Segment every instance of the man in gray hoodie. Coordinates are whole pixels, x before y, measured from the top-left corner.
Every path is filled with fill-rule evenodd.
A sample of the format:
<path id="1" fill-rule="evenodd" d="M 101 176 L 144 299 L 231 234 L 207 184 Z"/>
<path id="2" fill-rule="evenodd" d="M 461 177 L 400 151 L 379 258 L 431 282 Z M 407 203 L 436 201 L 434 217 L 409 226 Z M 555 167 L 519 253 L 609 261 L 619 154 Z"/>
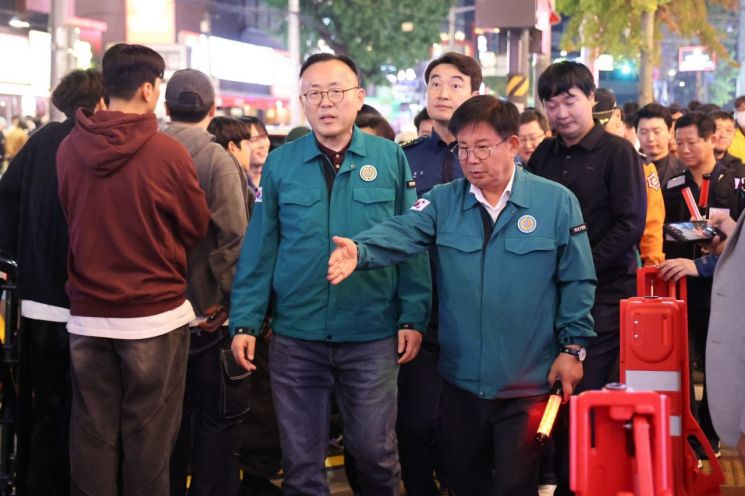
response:
<path id="1" fill-rule="evenodd" d="M 191 68 L 174 73 L 166 88 L 166 109 L 172 123 L 163 131 L 182 143 L 188 150 L 195 165 L 199 182 L 206 195 L 210 213 L 210 221 L 207 236 L 188 252 L 188 296 L 198 317 L 190 323 L 191 338 L 183 419 L 179 436 L 171 461 L 171 495 L 185 495 L 187 467 L 191 461 L 192 475 L 189 494 L 193 496 L 212 496 L 235 494 L 239 483 L 238 461 L 234 449 L 237 424 L 243 409 L 225 411 L 226 400 L 248 406 L 247 394 L 240 393 L 238 398 L 225 396 L 232 394 L 224 389 L 225 374 L 230 374 L 221 357 L 221 349 L 230 347 L 230 338 L 226 324 L 232 281 L 248 221 L 247 188 L 238 165 L 206 129 L 215 112 L 215 95 L 211 82 L 205 74 Z M 228 352 L 224 357 L 233 360 Z"/>

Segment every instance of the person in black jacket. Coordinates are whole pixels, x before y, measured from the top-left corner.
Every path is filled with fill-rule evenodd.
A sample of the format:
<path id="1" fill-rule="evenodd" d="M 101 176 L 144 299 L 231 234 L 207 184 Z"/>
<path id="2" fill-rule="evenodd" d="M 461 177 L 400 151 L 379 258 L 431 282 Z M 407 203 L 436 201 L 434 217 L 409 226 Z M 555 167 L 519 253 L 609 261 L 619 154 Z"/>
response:
<path id="1" fill-rule="evenodd" d="M 60 495 L 69 493 L 69 470 L 67 448 L 69 416 L 69 355 L 66 325 L 69 315 L 69 301 L 66 293 L 68 238 L 67 225 L 59 201 L 55 158 L 58 147 L 75 125 L 74 114 L 79 106 L 94 111 L 105 107 L 102 74 L 97 70 L 75 70 L 63 78 L 52 94 L 52 103 L 68 117 L 64 122 L 51 122 L 36 132 L 10 163 L 0 182 L 0 249 L 18 262 L 18 295 L 21 300 L 22 328 L 29 360 L 24 366 L 30 366 L 31 388 L 33 394 L 31 443 L 26 477 L 18 482 L 19 493 L 30 495 Z"/>
<path id="2" fill-rule="evenodd" d="M 620 300 L 634 295 L 636 289 L 637 247 L 645 227 L 647 204 L 645 181 L 640 156 L 628 141 L 605 131 L 601 123 L 593 121 L 593 106 L 595 102 L 595 85 L 591 72 L 581 63 L 563 61 L 550 65 L 538 79 L 538 94 L 544 105 L 551 128 L 557 131 L 556 137 L 544 140 L 533 153 L 526 167 L 528 171 L 562 184 L 574 193 L 579 201 L 585 225 L 573 226 L 572 230 L 587 230 L 598 280 L 592 315 L 597 336 L 587 348 L 587 357 L 584 363 L 584 375 L 574 392 L 601 389 L 606 383 L 617 380 L 617 365 L 620 347 Z M 556 434 L 558 486 L 555 495 L 571 494 L 568 487 L 568 429 L 558 428 Z"/>

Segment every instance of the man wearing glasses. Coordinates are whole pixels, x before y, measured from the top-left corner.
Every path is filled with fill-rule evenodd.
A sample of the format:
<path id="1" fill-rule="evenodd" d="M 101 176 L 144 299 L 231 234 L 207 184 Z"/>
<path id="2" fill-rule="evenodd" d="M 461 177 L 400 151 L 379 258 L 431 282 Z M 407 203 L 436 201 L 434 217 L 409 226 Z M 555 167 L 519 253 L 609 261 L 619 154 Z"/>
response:
<path id="1" fill-rule="evenodd" d="M 439 349 L 437 329 L 438 325 L 436 299 L 436 281 L 433 281 L 433 312 L 418 357 L 401 368 L 398 381 L 399 391 L 397 429 L 403 483 L 407 493 L 422 496 L 439 496 L 440 490 L 436 484 L 433 472 L 442 483 L 446 478 L 442 471 L 441 448 L 438 433 L 438 409 L 442 387 L 442 381 L 437 371 Z M 482 81 L 481 65 L 471 57 L 453 52 L 448 52 L 429 63 L 425 71 L 425 81 L 427 85 L 426 111 L 434 123 L 432 131 L 427 137 L 422 137 L 402 145 L 416 182 L 417 197 L 421 197 L 435 186 L 464 176 L 456 155 L 450 152 L 456 140 L 447 127 L 455 110 L 470 97 L 477 94 Z"/>
<path id="2" fill-rule="evenodd" d="M 456 149 L 466 178 L 433 188 L 404 215 L 389 220 L 351 238 L 333 237 L 336 248 L 329 261 L 327 279 L 337 285 L 357 269 L 368 270 L 394 263 L 434 246 L 440 310 L 439 332 L 440 348 L 439 370 L 445 383 L 440 407 L 446 472 L 450 489 L 457 495 L 508 495 L 537 494 L 540 449 L 534 438 L 552 384 L 560 378 L 566 399 L 582 377 L 583 347 L 593 335 L 591 314 L 595 277 L 588 237 L 577 200 L 566 188 L 528 173 L 513 163 L 518 149 L 518 111 L 514 105 L 486 95 L 470 98 L 455 111 L 448 128 L 457 138 Z"/>
<path id="3" fill-rule="evenodd" d="M 363 494 L 398 495 L 400 474 L 395 434 L 396 406 L 396 379 L 399 365 L 412 360 L 417 354 L 429 315 L 431 293 L 430 274 L 426 254 L 393 267 L 358 274 L 341 286 L 331 286 L 325 279 L 328 257 L 333 247 L 331 232 L 350 236 L 406 211 L 415 201 L 415 188 L 404 153 L 394 142 L 363 133 L 353 123 L 365 99 L 354 62 L 343 55 L 317 54 L 307 58 L 300 71 L 302 104 L 313 132 L 277 149 L 267 159 L 234 283 L 230 318 L 233 354 L 246 369 L 252 370 L 256 337 L 268 310 L 274 334 L 270 343 L 269 358 L 271 380 L 282 445 L 285 495 L 328 495 L 324 466 L 328 440 L 330 400 L 333 391 L 344 421 L 345 446 L 355 459 Z"/>

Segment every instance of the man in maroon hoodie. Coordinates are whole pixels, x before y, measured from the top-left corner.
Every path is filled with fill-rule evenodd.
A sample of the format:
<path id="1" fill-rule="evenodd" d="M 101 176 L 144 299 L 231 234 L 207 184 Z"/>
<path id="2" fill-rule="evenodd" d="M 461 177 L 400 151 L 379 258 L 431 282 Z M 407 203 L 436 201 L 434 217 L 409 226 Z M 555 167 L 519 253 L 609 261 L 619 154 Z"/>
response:
<path id="1" fill-rule="evenodd" d="M 102 63 L 105 89 L 110 99 L 109 110 L 92 114 L 79 108 L 74 129 L 61 145 L 57 155 L 60 199 L 69 228 L 68 280 L 66 288 L 71 304 L 68 326 L 72 371 L 72 419 L 70 431 L 71 491 L 73 495 L 164 495 L 169 493 L 169 460 L 181 418 L 189 338 L 188 323 L 196 316 L 186 297 L 186 251 L 206 234 L 210 214 L 188 151 L 175 140 L 158 132 L 154 109 L 158 99 L 164 67 L 163 57 L 145 46 L 118 44 L 106 51 Z"/>

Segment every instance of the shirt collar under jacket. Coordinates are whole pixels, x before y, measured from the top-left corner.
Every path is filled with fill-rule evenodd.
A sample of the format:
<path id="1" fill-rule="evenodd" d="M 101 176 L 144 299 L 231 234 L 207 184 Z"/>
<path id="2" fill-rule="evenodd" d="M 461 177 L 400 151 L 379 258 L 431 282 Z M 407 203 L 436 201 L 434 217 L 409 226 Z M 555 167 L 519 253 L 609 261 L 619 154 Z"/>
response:
<path id="1" fill-rule="evenodd" d="M 317 158 L 323 154 L 320 148 L 313 132 L 311 132 L 297 141 L 302 140 L 303 149 L 301 150 L 303 162 L 316 164 Z M 365 142 L 363 134 L 355 124 L 353 130 L 352 138 L 347 151 L 360 156 L 365 156 L 366 153 Z"/>
<path id="2" fill-rule="evenodd" d="M 516 171 L 518 167 L 514 167 L 512 175 L 504 190 L 495 206 L 490 205 L 486 199 L 481 189 L 472 184 L 470 185 L 469 192 L 473 194 L 478 202 L 484 207 L 495 223 L 501 211 L 503 210 L 511 196 Z"/>
<path id="3" fill-rule="evenodd" d="M 553 145 L 553 150 L 554 154 L 557 154 L 564 150 L 574 147 L 580 147 L 588 151 L 592 151 L 606 131 L 604 127 L 598 123 L 596 123 L 585 136 L 576 144 L 568 147 L 564 142 L 563 138 L 559 134 Z"/>
<path id="4" fill-rule="evenodd" d="M 515 166 L 512 177 L 505 190 L 510 189 L 510 193 L 505 203 L 509 203 L 522 208 L 530 208 L 530 200 L 528 192 L 523 186 L 525 175 L 530 174 L 519 167 Z M 474 194 L 471 194 L 470 186 L 474 186 L 469 183 L 469 190 L 467 191 L 463 200 L 463 210 L 465 210 L 478 206 L 479 202 Z"/>

